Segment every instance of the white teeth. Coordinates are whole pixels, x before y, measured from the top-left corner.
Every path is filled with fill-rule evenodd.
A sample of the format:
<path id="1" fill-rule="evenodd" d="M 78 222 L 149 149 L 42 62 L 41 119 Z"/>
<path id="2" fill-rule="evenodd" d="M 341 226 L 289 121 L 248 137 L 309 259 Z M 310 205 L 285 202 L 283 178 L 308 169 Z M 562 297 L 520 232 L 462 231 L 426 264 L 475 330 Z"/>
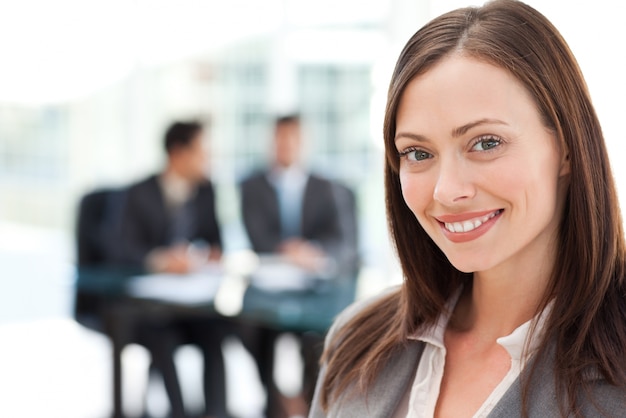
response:
<path id="1" fill-rule="evenodd" d="M 464 232 L 468 232 L 473 230 L 477 228 L 487 221 L 495 216 L 501 212 L 499 210 L 483 217 L 471 220 L 460 222 L 448 223 L 444 223 L 445 228 L 449 231 L 457 233 Z"/>

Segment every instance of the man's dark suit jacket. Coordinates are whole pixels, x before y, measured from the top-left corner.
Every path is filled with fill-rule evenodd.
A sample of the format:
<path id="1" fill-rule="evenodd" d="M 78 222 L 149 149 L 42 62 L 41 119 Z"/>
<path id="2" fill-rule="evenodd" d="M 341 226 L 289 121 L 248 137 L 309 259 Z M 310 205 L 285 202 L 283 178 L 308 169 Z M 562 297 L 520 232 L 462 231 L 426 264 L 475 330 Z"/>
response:
<path id="1" fill-rule="evenodd" d="M 246 179 L 241 183 L 242 213 L 244 224 L 253 250 L 258 253 L 275 253 L 282 240 L 281 225 L 277 192 L 269 180 L 267 172 L 259 172 Z M 340 222 L 340 213 L 331 182 L 315 175 L 310 175 L 307 181 L 303 197 L 301 220 L 301 238 L 317 243 L 329 254 L 336 254 L 338 249 L 342 246 L 342 232 Z"/>
<path id="2" fill-rule="evenodd" d="M 168 214 L 164 197 L 156 175 L 154 175 L 131 186 L 127 190 L 122 212 L 116 258 L 122 263 L 143 266 L 146 255 L 152 250 L 158 247 L 170 245 L 172 222 Z M 192 200 L 194 219 L 194 227 L 189 237 L 189 241 L 202 240 L 208 244 L 221 246 L 222 240 L 216 214 L 214 190 L 211 182 L 207 181 L 199 185 L 196 194 Z"/>
<path id="3" fill-rule="evenodd" d="M 205 404 L 210 415 L 224 415 L 226 406 L 223 370 L 223 360 L 220 348 L 221 330 L 217 322 L 203 317 L 199 318 L 178 317 L 175 314 L 165 322 L 163 318 L 154 319 L 149 317 L 135 320 L 135 333 L 132 337 L 149 350 L 158 369 L 162 371 L 173 415 L 183 417 L 183 401 L 173 359 L 176 343 L 189 343 L 199 345 L 204 352 L 205 370 L 205 378 L 218 383 L 205 385 Z M 119 226 L 115 236 L 113 255 L 116 263 L 141 268 L 145 268 L 145 256 L 155 248 L 172 245 L 174 222 L 168 211 L 163 193 L 156 174 L 126 188 L 121 210 Z M 189 210 L 184 219 L 191 221 L 190 227 L 186 228 L 188 241 L 201 240 L 210 245 L 221 245 L 221 235 L 216 216 L 214 191 L 211 183 L 207 180 L 198 186 L 195 194 L 189 202 Z"/>

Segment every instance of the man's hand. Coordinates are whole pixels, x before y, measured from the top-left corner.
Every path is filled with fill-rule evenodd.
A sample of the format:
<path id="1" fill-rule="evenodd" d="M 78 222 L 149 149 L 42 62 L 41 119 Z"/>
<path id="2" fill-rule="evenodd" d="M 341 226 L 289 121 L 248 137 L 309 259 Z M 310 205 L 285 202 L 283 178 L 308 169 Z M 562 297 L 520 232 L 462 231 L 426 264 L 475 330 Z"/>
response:
<path id="1" fill-rule="evenodd" d="M 298 239 L 292 239 L 282 243 L 278 251 L 293 263 L 307 270 L 314 272 L 319 272 L 324 268 L 327 262 L 327 257 L 323 250 L 317 246 L 307 241 Z"/>
<path id="2" fill-rule="evenodd" d="M 150 252 L 147 258 L 147 267 L 151 272 L 164 273 L 185 274 L 191 272 L 193 265 L 193 260 L 188 251 L 185 243 L 167 248 L 158 248 Z"/>

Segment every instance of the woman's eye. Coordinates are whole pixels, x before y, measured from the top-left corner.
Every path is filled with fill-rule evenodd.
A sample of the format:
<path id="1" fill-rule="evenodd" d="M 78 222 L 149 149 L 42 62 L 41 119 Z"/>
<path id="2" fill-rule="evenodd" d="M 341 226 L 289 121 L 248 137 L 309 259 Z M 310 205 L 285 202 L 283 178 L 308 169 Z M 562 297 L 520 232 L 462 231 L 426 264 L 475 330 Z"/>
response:
<path id="1" fill-rule="evenodd" d="M 425 151 L 417 149 L 410 149 L 400 153 L 400 158 L 405 158 L 410 161 L 422 161 L 433 157 L 432 156 L 431 154 Z"/>
<path id="2" fill-rule="evenodd" d="M 480 138 L 476 141 L 472 147 L 472 150 L 477 151 L 487 151 L 497 147 L 501 144 L 501 140 L 499 138 L 491 136 L 487 136 L 489 137 L 484 137 Z"/>

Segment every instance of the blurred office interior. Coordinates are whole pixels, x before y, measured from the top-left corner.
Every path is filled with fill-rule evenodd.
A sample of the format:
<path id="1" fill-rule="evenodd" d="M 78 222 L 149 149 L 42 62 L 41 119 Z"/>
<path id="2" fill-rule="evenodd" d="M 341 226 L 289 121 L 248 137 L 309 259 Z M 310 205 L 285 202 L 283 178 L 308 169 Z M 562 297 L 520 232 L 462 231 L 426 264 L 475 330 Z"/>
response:
<path id="1" fill-rule="evenodd" d="M 264 161 L 271 134 L 272 116 L 297 110 L 303 116 L 309 166 L 351 187 L 357 195 L 361 254 L 363 261 L 357 296 L 363 297 L 402 280 L 387 237 L 382 178 L 382 122 L 387 85 L 398 51 L 421 24 L 444 11 L 473 3 L 461 0 L 314 0 L 156 1 L 0 0 L 0 263 L 2 267 L 0 297 L 0 416 L 103 417 L 110 413 L 110 358 L 107 338 L 78 326 L 72 319 L 76 210 L 80 196 L 100 186 L 122 186 L 159 170 L 162 164 L 161 138 L 164 128 L 175 118 L 195 118 L 210 122 L 210 165 L 206 168 L 217 189 L 217 205 L 227 253 L 247 248 L 239 216 L 237 181 Z M 622 125 L 626 87 L 621 25 L 610 1 L 528 0 L 558 26 L 580 61 L 605 132 L 620 191 L 626 187 L 626 166 L 621 159 L 626 139 Z M 226 345 L 230 385 L 247 388 L 228 400 L 232 410 L 242 416 L 257 416 L 262 398 L 249 358 L 233 340 Z M 138 347 L 130 347 L 124 355 L 129 416 L 140 410 L 146 394 L 155 417 L 167 408 L 157 383 L 152 391 L 146 389 L 147 354 Z M 186 386 L 193 394 L 201 368 L 194 350 L 182 351 L 179 359 Z M 283 357 L 297 362 L 292 343 L 286 338 Z M 293 367 L 279 371 L 283 382 L 294 381 Z"/>

